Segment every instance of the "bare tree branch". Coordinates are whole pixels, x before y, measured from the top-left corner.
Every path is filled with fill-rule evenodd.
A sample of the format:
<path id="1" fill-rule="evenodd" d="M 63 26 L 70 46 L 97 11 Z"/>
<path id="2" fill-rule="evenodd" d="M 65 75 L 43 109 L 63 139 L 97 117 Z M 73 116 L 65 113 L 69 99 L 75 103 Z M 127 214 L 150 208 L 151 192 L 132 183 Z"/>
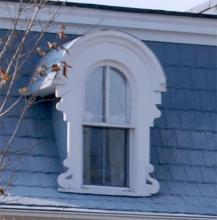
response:
<path id="1" fill-rule="evenodd" d="M 55 7 L 55 10 L 49 8 L 51 5 L 49 0 L 20 0 L 17 4 L 16 14 L 11 13 L 10 17 L 11 17 L 12 28 L 6 35 L 4 39 L 1 39 L 0 50 L 0 120 L 6 119 L 8 114 L 17 107 L 21 107 L 21 101 L 24 100 L 24 103 L 18 115 L 16 123 L 14 123 L 12 132 L 5 142 L 3 146 L 0 146 L 0 195 L 5 193 L 14 180 L 15 173 L 12 172 L 11 175 L 6 182 L 6 184 L 3 188 L 3 172 L 9 172 L 11 164 L 15 163 L 14 159 L 12 155 L 16 155 L 16 162 L 18 162 L 18 158 L 23 156 L 17 152 L 12 152 L 11 150 L 14 141 L 20 128 L 22 122 L 28 109 L 39 102 L 48 101 L 43 99 L 39 100 L 34 96 L 28 93 L 28 89 L 32 81 L 30 76 L 29 79 L 25 86 L 16 91 L 16 95 L 14 96 L 14 86 L 19 84 L 19 77 L 23 77 L 22 69 L 24 68 L 29 59 L 31 59 L 33 55 L 38 54 L 37 48 L 40 44 L 46 33 L 52 25 L 53 22 L 60 13 L 61 6 Z M 49 14 L 47 21 L 40 22 L 39 16 L 41 11 L 47 9 Z M 32 30 L 36 26 L 40 29 L 39 34 L 31 35 Z M 11 103 L 11 97 L 16 98 L 16 100 Z M 44 52 L 48 52 L 52 48 L 47 48 Z M 27 45 L 31 45 L 27 52 L 26 50 Z M 1 90 L 6 92 L 1 94 Z M 53 102 L 53 98 L 48 100 Z M 1 80 L 6 80 L 3 83 Z M 21 27 L 22 31 L 19 30 Z M 56 42 L 57 46 L 58 42 Z"/>

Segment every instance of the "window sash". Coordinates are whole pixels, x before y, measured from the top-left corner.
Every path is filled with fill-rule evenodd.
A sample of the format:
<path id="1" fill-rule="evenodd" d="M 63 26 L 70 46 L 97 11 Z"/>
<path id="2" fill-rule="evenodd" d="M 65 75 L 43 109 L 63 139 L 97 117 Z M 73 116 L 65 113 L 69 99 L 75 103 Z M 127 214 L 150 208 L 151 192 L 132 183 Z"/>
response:
<path id="1" fill-rule="evenodd" d="M 90 122 L 104 123 L 115 124 L 128 124 L 130 120 L 130 116 L 129 105 L 130 101 L 129 99 L 128 84 L 127 80 L 123 74 L 118 70 L 112 67 L 108 66 L 104 66 L 96 69 L 90 74 L 90 78 L 87 79 L 86 85 L 85 110 L 84 117 L 85 121 Z M 97 111 L 94 106 L 92 108 L 91 105 L 97 105 L 99 109 Z M 94 89 L 94 92 L 91 97 L 91 90 Z M 95 113 L 90 111 L 91 109 L 95 109 Z M 93 81 L 94 76 L 98 78 Z M 87 109 L 87 102 L 89 107 Z M 118 85 L 121 87 L 119 89 Z M 113 83 L 110 82 L 113 80 Z M 94 83 L 99 82 L 96 84 Z M 98 85 L 101 84 L 102 86 Z"/>
<path id="2" fill-rule="evenodd" d="M 87 79 L 85 87 L 86 91 L 85 104 L 85 111 L 83 125 L 83 185 L 98 186 L 96 185 L 111 187 L 129 187 L 129 143 L 130 129 L 135 127 L 129 124 L 129 105 L 128 82 L 124 75 L 118 70 L 109 66 L 103 66 L 96 69 L 90 74 L 90 78 Z M 89 133 L 97 129 L 99 134 L 101 131 L 101 136 L 98 134 L 89 134 L 89 138 L 87 134 L 85 134 L 89 128 Z M 114 138 L 108 134 L 113 132 L 114 137 L 115 131 L 121 133 Z M 107 165 L 109 160 L 112 165 Z M 95 104 L 99 107 L 90 106 Z M 87 110 L 92 108 L 93 112 Z M 88 102 L 88 109 L 86 106 Z"/>
<path id="3" fill-rule="evenodd" d="M 83 137 L 83 185 L 95 185 L 115 187 L 129 187 L 129 129 L 123 128 L 112 128 L 100 127 L 84 126 L 83 129 L 84 134 Z"/>

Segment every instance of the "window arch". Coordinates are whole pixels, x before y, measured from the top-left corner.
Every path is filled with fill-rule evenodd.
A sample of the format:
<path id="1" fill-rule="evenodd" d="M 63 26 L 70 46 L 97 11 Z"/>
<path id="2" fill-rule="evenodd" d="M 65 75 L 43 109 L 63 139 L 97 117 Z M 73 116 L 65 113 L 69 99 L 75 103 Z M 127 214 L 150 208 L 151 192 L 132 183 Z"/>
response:
<path id="1" fill-rule="evenodd" d="M 154 169 L 150 162 L 150 128 L 153 124 L 153 120 L 160 116 L 160 112 L 157 108 L 156 105 L 161 103 L 161 92 L 165 92 L 165 78 L 160 64 L 155 56 L 142 42 L 130 35 L 121 32 L 108 30 L 89 34 L 79 38 L 74 41 L 69 49 L 69 57 L 64 57 L 67 63 L 72 64 L 67 80 L 61 78 L 56 81 L 56 96 L 62 99 L 57 105 L 57 109 L 64 113 L 64 118 L 67 122 L 67 157 L 63 165 L 68 169 L 58 177 L 58 182 L 61 191 L 68 192 L 102 194 L 136 196 L 148 196 L 158 192 L 159 188 L 159 184 L 157 180 L 152 178 L 150 174 Z"/>

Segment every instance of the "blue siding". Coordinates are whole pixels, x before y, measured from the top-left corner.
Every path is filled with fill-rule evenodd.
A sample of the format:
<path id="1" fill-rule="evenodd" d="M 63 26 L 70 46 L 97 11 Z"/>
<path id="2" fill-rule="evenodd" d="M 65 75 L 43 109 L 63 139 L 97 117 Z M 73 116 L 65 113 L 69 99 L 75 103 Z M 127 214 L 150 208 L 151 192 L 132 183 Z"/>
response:
<path id="1" fill-rule="evenodd" d="M 4 203 L 13 204 L 13 198 L 20 198 L 14 203 L 25 206 L 51 207 L 57 209 L 65 207 L 83 209 L 92 209 L 126 211 L 153 212 L 203 214 L 217 215 L 216 203 L 217 187 L 217 80 L 217 47 L 155 42 L 145 42 L 156 55 L 161 63 L 166 75 L 168 88 L 166 93 L 162 95 L 162 105 L 158 107 L 162 110 L 162 117 L 155 120 L 154 126 L 151 130 L 151 161 L 155 166 L 155 171 L 153 175 L 159 179 L 161 187 L 159 194 L 148 198 L 135 198 L 112 196 L 82 195 L 57 192 L 57 176 L 63 169 L 53 133 L 51 112 L 55 111 L 53 103 L 39 103 L 28 111 L 10 150 L 11 158 L 17 163 L 4 173 L 5 180 L 10 175 L 10 171 L 15 169 L 16 177 L 10 190 L 10 196 L 4 199 Z M 0 147 L 4 144 L 10 136 L 22 108 L 22 103 L 6 117 L 0 120 Z M 16 99 L 18 89 L 20 85 L 26 85 L 33 68 L 37 64 L 39 57 L 35 56 L 30 59 L 29 64 L 23 70 L 23 74 L 19 81 L 19 85 L 15 86 L 10 102 Z M 55 35 L 47 34 L 41 46 L 46 46 L 46 41 L 51 41 L 55 39 Z M 0 37 L 6 32 L 0 31 Z M 18 158 L 17 151 L 22 152 Z"/>

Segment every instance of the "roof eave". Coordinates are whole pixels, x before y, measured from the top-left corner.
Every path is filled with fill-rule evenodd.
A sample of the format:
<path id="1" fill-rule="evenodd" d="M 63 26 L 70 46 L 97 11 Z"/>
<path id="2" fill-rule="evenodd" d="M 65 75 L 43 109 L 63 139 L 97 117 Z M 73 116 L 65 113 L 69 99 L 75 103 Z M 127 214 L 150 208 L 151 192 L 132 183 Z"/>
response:
<path id="1" fill-rule="evenodd" d="M 83 3 L 69 2 L 57 1 L 53 1 L 51 0 L 49 4 L 54 5 L 61 5 L 71 7 L 86 8 L 103 10 L 110 11 L 126 12 L 130 13 L 147 14 L 169 15 L 174 16 L 191 17 L 206 18 L 217 19 L 217 15 L 204 14 L 188 12 L 184 12 L 170 11 L 162 10 L 146 9 L 129 7 L 115 6 L 99 4 Z M 18 2 L 21 0 L 4 0 L 2 1 L 11 2 Z M 24 0 L 22 1 L 27 3 L 30 1 L 26 0 Z"/>
<path id="2" fill-rule="evenodd" d="M 70 208 L 40 207 L 29 207 L 25 206 L 23 207 L 17 206 L 13 206 L 13 208 L 5 206 L 0 208 L 1 216 L 10 217 L 16 217 L 17 220 L 26 220 L 30 218 L 30 217 L 36 220 L 38 219 L 43 220 L 59 219 L 61 216 L 61 219 L 65 219 L 78 220 L 76 219 L 85 220 L 92 220 L 90 219 L 99 220 L 133 220 L 131 219 L 140 220 L 212 220 L 216 219 L 216 216 L 204 215 L 182 214 L 157 213 L 153 213 L 147 212 L 148 213 L 140 212 L 125 212 L 117 211 L 97 210 L 75 209 Z"/>

